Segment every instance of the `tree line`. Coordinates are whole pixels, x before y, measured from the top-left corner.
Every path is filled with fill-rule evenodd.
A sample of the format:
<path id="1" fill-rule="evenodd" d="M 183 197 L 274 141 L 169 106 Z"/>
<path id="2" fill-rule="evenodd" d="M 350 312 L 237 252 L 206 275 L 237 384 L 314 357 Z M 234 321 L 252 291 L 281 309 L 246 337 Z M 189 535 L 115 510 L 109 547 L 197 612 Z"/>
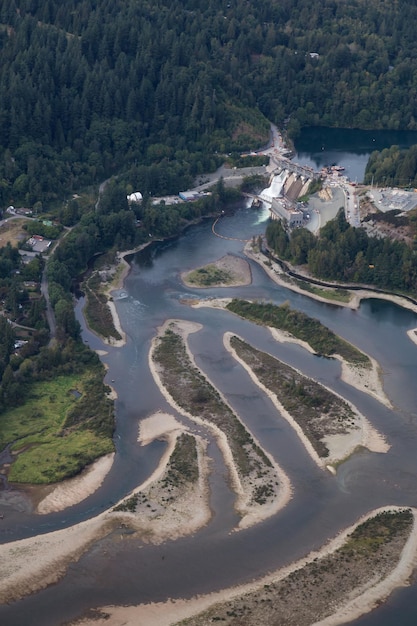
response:
<path id="1" fill-rule="evenodd" d="M 417 59 L 414 26 L 417 16 L 416 3 L 340 2 L 334 0 L 312 3 L 305 0 L 260 0 L 255 3 L 244 3 L 239 0 L 157 0 L 153 2 L 133 0 L 69 0 L 64 3 L 53 0 L 3 0 L 0 9 L 0 92 L 3 98 L 0 113 L 0 204 L 51 202 L 123 170 L 130 185 L 150 195 L 173 193 L 187 188 L 198 174 L 215 169 L 225 153 L 246 150 L 266 142 L 269 120 L 281 125 L 289 118 L 288 129 L 294 136 L 302 126 L 313 125 L 366 128 L 417 129 Z"/>
<path id="2" fill-rule="evenodd" d="M 321 279 L 372 285 L 385 289 L 415 294 L 417 290 L 417 253 L 413 248 L 405 243 L 384 238 L 368 237 L 364 229 L 351 227 L 345 220 L 343 209 L 341 209 L 336 219 L 329 222 L 320 230 L 320 236 L 316 237 L 305 229 L 294 230 L 290 237 L 280 221 L 275 221 L 269 224 L 266 232 L 267 242 L 271 249 L 281 258 L 295 264 L 306 264 L 311 274 Z"/>
<path id="3" fill-rule="evenodd" d="M 407 149 L 401 149 L 395 145 L 381 151 L 375 151 L 370 155 L 365 172 L 365 184 L 372 184 L 387 187 L 394 187 L 396 186 L 417 188 L 417 145 L 414 145 Z"/>

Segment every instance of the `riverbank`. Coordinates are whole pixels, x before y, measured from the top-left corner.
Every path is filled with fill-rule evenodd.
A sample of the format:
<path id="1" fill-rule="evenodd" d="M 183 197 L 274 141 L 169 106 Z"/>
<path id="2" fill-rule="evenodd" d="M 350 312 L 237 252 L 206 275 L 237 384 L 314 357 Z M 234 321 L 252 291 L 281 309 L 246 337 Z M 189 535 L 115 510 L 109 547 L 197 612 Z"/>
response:
<path id="1" fill-rule="evenodd" d="M 128 537 L 156 543 L 193 533 L 209 522 L 211 515 L 209 504 L 208 477 L 209 470 L 205 450 L 206 444 L 202 438 L 195 436 L 198 467 L 198 480 L 173 487 L 166 478 L 171 467 L 170 461 L 178 439 L 187 430 L 172 416 L 158 412 L 144 421 L 139 436 L 142 445 L 146 445 L 156 438 L 166 440 L 167 447 L 156 470 L 146 481 L 120 502 L 117 506 L 102 513 L 95 517 L 68 528 L 0 545 L 0 603 L 12 602 L 55 583 L 64 575 L 69 564 L 76 561 L 91 545 L 116 529 L 129 529 L 135 532 Z M 136 499 L 134 511 L 131 506 L 132 498 Z M 52 501 L 48 506 L 55 506 Z"/>
<path id="2" fill-rule="evenodd" d="M 134 254 L 144 249 L 150 244 L 148 242 L 129 250 L 117 253 L 116 258 L 116 266 L 112 268 L 113 273 L 113 277 L 109 286 L 105 289 L 104 293 L 107 299 L 107 305 L 110 311 L 114 327 L 120 335 L 122 339 L 109 339 L 101 337 L 105 343 L 114 347 L 123 347 L 126 343 L 126 334 L 121 325 L 120 320 L 113 297 L 115 291 L 122 289 L 125 280 L 130 271 L 131 265 L 126 261 L 126 257 Z"/>
<path id="3" fill-rule="evenodd" d="M 283 278 L 285 274 L 279 264 L 272 261 L 267 263 L 266 257 L 261 253 L 254 250 L 251 242 L 248 242 L 244 248 L 244 252 L 247 257 L 259 264 L 273 281 L 280 286 L 287 288 L 295 292 L 318 301 L 355 310 L 359 308 L 361 301 L 365 299 L 381 299 L 386 300 L 417 313 L 417 305 L 402 297 L 394 295 L 377 292 L 365 289 L 356 290 L 351 292 L 351 299 L 347 301 L 326 298 L 307 290 L 292 282 Z M 337 288 L 338 284 L 335 284 L 333 289 Z"/>
<path id="4" fill-rule="evenodd" d="M 291 622 L 298 625 L 335 626 L 351 621 L 372 610 L 388 597 L 394 589 L 406 585 L 417 562 L 417 542 L 416 509 L 412 510 L 412 527 L 407 537 L 407 530 L 396 540 L 383 545 L 381 559 L 369 546 L 362 555 L 359 550 L 356 566 L 354 556 L 348 556 L 357 527 L 387 513 L 399 513 L 404 510 L 397 507 L 385 507 L 365 515 L 354 525 L 342 531 L 319 550 L 311 552 L 305 557 L 253 583 L 231 588 L 189 600 L 177 599 L 161 603 L 124 607 L 106 606 L 95 612 L 94 617 L 77 620 L 77 626 L 135 626 L 140 623 L 149 626 L 172 626 L 176 625 L 205 626 L 215 621 L 233 625 L 238 618 L 247 626 L 278 623 L 277 611 L 284 610 L 283 618 L 291 618 Z"/>

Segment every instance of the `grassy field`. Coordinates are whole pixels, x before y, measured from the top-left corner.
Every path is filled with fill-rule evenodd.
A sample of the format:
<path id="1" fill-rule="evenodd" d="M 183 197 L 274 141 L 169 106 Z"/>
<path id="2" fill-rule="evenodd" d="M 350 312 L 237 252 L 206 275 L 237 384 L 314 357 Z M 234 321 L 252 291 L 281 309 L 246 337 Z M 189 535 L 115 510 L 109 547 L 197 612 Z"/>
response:
<path id="1" fill-rule="evenodd" d="M 95 459 L 113 450 L 112 436 L 113 428 L 113 403 L 103 394 L 102 373 L 103 372 L 88 372 L 78 375 L 70 375 L 60 376 L 52 380 L 33 383 L 24 405 L 6 411 L 0 415 L 0 450 L 9 444 L 16 459 L 10 468 L 8 479 L 12 482 L 39 484 L 56 482 L 75 474 Z"/>
<path id="2" fill-rule="evenodd" d="M 299 311 L 291 309 L 287 303 L 280 306 L 268 303 L 252 302 L 235 299 L 226 306 L 228 310 L 237 314 L 258 324 L 277 328 L 285 331 L 297 338 L 308 343 L 316 354 L 329 357 L 336 353 L 350 363 L 371 367 L 370 359 L 354 346 L 336 335 L 319 321 Z"/>

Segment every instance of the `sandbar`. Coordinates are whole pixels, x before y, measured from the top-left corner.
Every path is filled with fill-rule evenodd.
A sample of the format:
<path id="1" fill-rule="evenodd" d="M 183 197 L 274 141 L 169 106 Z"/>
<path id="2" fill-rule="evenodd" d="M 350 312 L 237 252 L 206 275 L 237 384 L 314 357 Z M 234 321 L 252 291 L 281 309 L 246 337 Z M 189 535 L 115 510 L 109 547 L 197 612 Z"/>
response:
<path id="1" fill-rule="evenodd" d="M 112 466 L 114 458 L 114 453 L 110 453 L 98 459 L 79 474 L 73 478 L 64 481 L 56 485 L 50 493 L 38 503 L 36 512 L 40 514 L 46 514 L 61 511 L 66 508 L 77 504 L 95 492 L 101 485 Z"/>
<path id="2" fill-rule="evenodd" d="M 391 402 L 384 392 L 380 376 L 380 367 L 377 361 L 368 355 L 366 355 L 370 361 L 371 367 L 364 367 L 354 364 L 349 363 L 339 355 L 336 354 L 331 356 L 341 362 L 341 379 L 348 384 L 376 399 L 388 408 L 393 408 Z M 275 340 L 282 343 L 294 343 L 302 347 L 311 353 L 316 354 L 308 343 L 295 337 L 288 332 L 272 327 L 268 327 Z M 232 298 L 208 298 L 203 300 L 190 301 L 190 305 L 194 308 L 205 308 L 226 309 L 227 305 L 232 301 Z M 412 338 L 411 334 L 408 335 Z"/>
<path id="3" fill-rule="evenodd" d="M 316 560 L 331 554 L 343 546 L 356 526 L 379 513 L 387 511 L 398 511 L 402 508 L 393 506 L 377 509 L 363 516 L 353 525 L 340 532 L 336 537 L 325 544 L 320 550 L 311 552 L 305 557 L 255 582 L 234 587 L 188 600 L 180 599 L 170 599 L 166 602 L 123 607 L 107 606 L 100 609 L 99 613 L 92 619 L 77 620 L 77 626 L 136 626 L 141 623 L 150 626 L 179 626 L 180 621 L 197 615 L 209 608 L 239 598 L 247 606 L 254 610 L 259 610 L 258 604 L 251 602 L 250 594 L 269 584 L 283 580 L 291 574 Z M 354 594 L 350 594 L 340 604 L 335 606 L 333 615 L 316 623 L 312 614 L 311 626 L 338 626 L 359 617 L 375 608 L 391 594 L 393 590 L 407 584 L 417 563 L 417 538 L 416 509 L 412 509 L 414 518 L 412 530 L 402 550 L 398 561 L 390 573 L 381 580 L 376 575 L 374 580 L 363 581 L 357 588 Z M 201 625 L 209 623 L 202 618 Z M 346 576 L 350 566 L 346 565 Z M 298 609 L 294 605 L 294 612 Z"/>
<path id="4" fill-rule="evenodd" d="M 261 382 L 246 362 L 240 358 L 230 344 L 231 337 L 235 336 L 244 341 L 244 340 L 233 333 L 227 332 L 224 336 L 224 344 L 226 348 L 247 372 L 256 385 L 269 397 L 278 411 L 287 421 L 297 434 L 311 458 L 320 467 L 329 469 L 331 465 L 345 459 L 360 445 L 366 447 L 372 451 L 382 453 L 386 452 L 390 449 L 383 437 L 357 409 L 354 405 L 323 385 L 331 393 L 337 396 L 349 405 L 354 415 L 354 424 L 349 427 L 348 432 L 323 436 L 322 440 L 327 446 L 330 454 L 326 457 L 320 457 L 298 423 L 281 403 L 276 395 Z M 302 377 L 303 374 L 293 367 Z"/>
<path id="5" fill-rule="evenodd" d="M 0 545 L 0 603 L 11 602 L 44 588 L 56 582 L 64 575 L 69 563 L 76 561 L 92 544 L 123 524 L 135 530 L 138 536 L 147 541 L 157 543 L 195 532 L 209 521 L 211 514 L 208 502 L 208 466 L 205 451 L 206 444 L 201 437 L 195 436 L 198 450 L 199 476 L 197 484 L 181 491 L 171 503 L 164 502 L 164 506 L 155 514 L 150 508 L 137 514 L 128 512 L 116 512 L 110 509 L 92 518 L 68 528 Z M 168 443 L 167 448 L 157 468 L 150 477 L 130 494 L 121 500 L 119 505 L 138 492 L 146 493 L 148 497 L 152 496 L 156 502 L 163 494 L 163 484 L 157 485 L 157 481 L 163 477 L 177 437 L 185 428 L 177 422 L 178 426 L 173 429 L 173 418 L 169 420 L 167 433 L 163 433 L 161 427 L 161 414 L 157 414 L 155 420 L 157 427 L 150 421 L 145 427 L 147 441 L 152 440 L 152 430 L 157 437 L 166 439 Z"/>
<path id="6" fill-rule="evenodd" d="M 156 364 L 153 358 L 153 353 L 156 346 L 157 337 L 153 340 L 149 356 L 149 367 L 156 383 L 166 399 L 177 411 L 196 423 L 206 426 L 215 434 L 218 445 L 230 473 L 231 485 L 237 496 L 235 507 L 242 517 L 238 525 L 239 530 L 246 528 L 259 522 L 276 513 L 288 503 L 292 496 L 292 490 L 289 478 L 273 458 L 262 449 L 258 441 L 251 435 L 255 442 L 271 462 L 271 467 L 278 479 L 280 485 L 274 487 L 273 502 L 267 505 L 260 505 L 253 501 L 253 496 L 256 480 L 252 474 L 244 480 L 240 476 L 225 434 L 219 427 L 188 412 L 176 403 L 165 387 L 160 376 L 160 369 Z M 193 355 L 189 349 L 187 339 L 188 335 L 201 329 L 201 324 L 180 320 L 168 320 L 159 328 L 159 336 L 163 335 L 168 327 L 182 337 L 189 358 L 194 367 L 205 377 L 213 387 L 213 384 L 196 364 Z M 223 402 L 234 412 L 221 392 L 216 388 Z M 268 482 L 268 478 L 263 475 L 260 482 Z"/>

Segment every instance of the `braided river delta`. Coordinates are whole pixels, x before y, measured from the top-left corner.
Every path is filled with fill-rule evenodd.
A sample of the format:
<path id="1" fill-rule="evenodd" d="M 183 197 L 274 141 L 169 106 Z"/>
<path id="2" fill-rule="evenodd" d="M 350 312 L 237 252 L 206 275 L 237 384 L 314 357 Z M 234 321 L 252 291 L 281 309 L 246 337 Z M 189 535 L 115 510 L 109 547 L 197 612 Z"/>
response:
<path id="1" fill-rule="evenodd" d="M 357 311 L 320 302 L 275 285 L 260 266 L 249 260 L 253 282 L 245 287 L 193 289 L 182 284 L 181 273 L 214 261 L 229 253 L 243 258 L 244 241 L 264 232 L 268 213 L 242 206 L 219 222 L 215 230 L 225 238 L 213 236 L 211 220 L 190 228 L 178 239 L 152 244 L 131 259 L 131 270 L 123 286 L 127 297 L 115 302 L 127 343 L 121 348 L 108 348 L 84 326 L 81 301 L 76 311 L 83 328 L 83 338 L 95 349 L 108 352 L 101 357 L 108 368 L 107 379 L 117 391 L 116 409 L 115 462 L 98 490 L 79 504 L 59 513 L 37 516 L 18 498 L 0 527 L 0 539 L 2 543 L 70 526 L 104 511 L 146 479 L 157 466 L 167 444 L 159 440 L 143 447 L 137 443 L 138 423 L 156 411 L 169 412 L 193 431 L 202 430 L 169 406 L 150 373 L 148 359 L 151 342 L 160 326 L 169 318 L 200 323 L 201 329 L 188 337 L 189 346 L 196 363 L 220 391 L 266 451 L 277 461 L 292 483 L 292 498 L 282 510 L 261 523 L 234 533 L 238 520 L 233 508 L 234 496 L 228 483 L 224 460 L 211 433 L 205 430 L 212 469 L 209 477 L 211 521 L 194 535 L 153 545 L 126 535 L 119 530 L 93 543 L 85 554 L 69 567 L 60 582 L 14 603 L 0 606 L 0 623 L 10 626 L 37 624 L 44 626 L 63 624 L 80 616 L 88 609 L 111 605 L 132 605 L 191 597 L 255 580 L 316 550 L 371 510 L 392 505 L 417 507 L 416 475 L 417 471 L 417 347 L 407 335 L 407 331 L 417 327 L 417 314 L 392 303 L 374 298 L 363 301 Z M 224 332 L 232 332 L 325 385 L 354 404 L 387 441 L 391 449 L 384 454 L 361 449 L 338 466 L 336 476 L 319 468 L 307 454 L 298 437 L 267 397 L 228 353 L 223 344 Z M 341 380 L 340 362 L 312 355 L 298 344 L 274 342 L 266 328 L 258 327 L 223 310 L 190 307 L 188 300 L 214 297 L 234 297 L 288 304 L 316 319 L 378 361 L 381 368 L 384 390 L 393 405 L 391 409 Z M 412 585 L 394 592 L 384 605 L 353 623 L 363 626 L 417 623 L 416 586 Z"/>

